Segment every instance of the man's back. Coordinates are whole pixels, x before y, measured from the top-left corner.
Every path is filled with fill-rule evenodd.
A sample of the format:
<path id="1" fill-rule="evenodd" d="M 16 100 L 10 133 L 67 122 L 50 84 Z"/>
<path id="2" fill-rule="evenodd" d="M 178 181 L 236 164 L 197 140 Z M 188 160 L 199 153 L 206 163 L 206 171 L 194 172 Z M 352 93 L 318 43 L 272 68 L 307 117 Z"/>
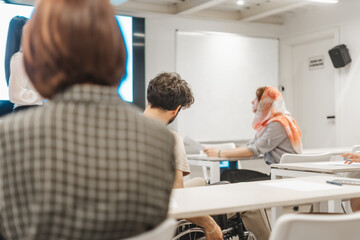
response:
<path id="1" fill-rule="evenodd" d="M 4 120 L 0 128 L 0 154 L 1 164 L 0 168 L 2 185 L 0 197 L 2 225 L 7 239 L 108 239 L 118 239 L 140 233 L 156 226 L 166 217 L 168 203 L 174 176 L 174 165 L 173 160 L 174 139 L 166 128 L 140 116 L 120 101 L 113 87 L 76 86 L 59 95 L 55 96 L 54 101 L 33 111 L 19 113 Z"/>

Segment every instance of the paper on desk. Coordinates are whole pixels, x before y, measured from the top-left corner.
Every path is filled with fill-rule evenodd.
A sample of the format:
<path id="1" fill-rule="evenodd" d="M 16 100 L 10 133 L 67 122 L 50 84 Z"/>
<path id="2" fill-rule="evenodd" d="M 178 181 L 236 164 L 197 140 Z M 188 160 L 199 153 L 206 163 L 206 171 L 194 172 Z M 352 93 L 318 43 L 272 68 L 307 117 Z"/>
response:
<path id="1" fill-rule="evenodd" d="M 328 165 L 335 166 L 354 166 L 359 167 L 360 165 L 360 163 L 359 162 L 355 162 L 351 164 L 344 164 L 345 161 L 327 161 L 323 162 L 315 162 L 311 164 L 322 165 L 326 165 L 330 166 Z"/>
<path id="2" fill-rule="evenodd" d="M 260 183 L 261 185 L 265 185 L 271 187 L 285 188 L 288 189 L 298 191 L 309 191 L 328 190 L 332 190 L 340 187 L 342 186 L 331 185 L 324 182 L 323 184 L 321 183 L 317 183 L 302 181 L 298 181 L 294 180 L 296 181 L 276 181 L 272 182 Z"/>
<path id="3" fill-rule="evenodd" d="M 199 151 L 203 151 L 205 147 L 197 141 L 188 137 L 187 135 L 184 139 L 184 143 L 185 145 L 189 145 L 193 147 L 194 148 Z"/>

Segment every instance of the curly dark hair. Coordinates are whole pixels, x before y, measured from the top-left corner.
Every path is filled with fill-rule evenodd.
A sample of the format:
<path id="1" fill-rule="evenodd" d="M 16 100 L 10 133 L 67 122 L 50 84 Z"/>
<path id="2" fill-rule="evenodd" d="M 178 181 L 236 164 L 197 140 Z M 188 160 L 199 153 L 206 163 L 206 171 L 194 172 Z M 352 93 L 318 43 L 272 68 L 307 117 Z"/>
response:
<path id="1" fill-rule="evenodd" d="M 159 74 L 153 79 L 149 83 L 147 90 L 147 99 L 150 104 L 152 108 L 158 108 L 169 111 L 174 110 L 180 105 L 182 110 L 190 107 L 194 102 L 194 98 L 191 90 L 185 80 L 183 80 L 179 74 L 175 73 L 164 72 Z"/>

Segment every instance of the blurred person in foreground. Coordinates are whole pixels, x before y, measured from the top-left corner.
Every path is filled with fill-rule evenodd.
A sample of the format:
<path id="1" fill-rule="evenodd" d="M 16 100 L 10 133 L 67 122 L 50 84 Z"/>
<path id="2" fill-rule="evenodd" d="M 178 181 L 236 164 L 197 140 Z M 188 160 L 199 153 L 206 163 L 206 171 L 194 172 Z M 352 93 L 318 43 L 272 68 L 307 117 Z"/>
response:
<path id="1" fill-rule="evenodd" d="M 100 240 L 121 239 L 142 233 L 158 226 L 167 216 L 168 204 L 174 180 L 174 137 L 165 126 L 138 114 L 132 107 L 120 100 L 116 90 L 125 71 L 126 52 L 121 32 L 114 16 L 114 12 L 108 0 L 39 0 L 23 37 L 24 66 L 31 82 L 39 93 L 50 101 L 44 107 L 31 109 L 6 117 L 0 124 L 0 157 L 1 161 L 0 214 L 1 235 L 6 239 L 49 240 L 53 239 L 62 240 L 69 239 Z"/>

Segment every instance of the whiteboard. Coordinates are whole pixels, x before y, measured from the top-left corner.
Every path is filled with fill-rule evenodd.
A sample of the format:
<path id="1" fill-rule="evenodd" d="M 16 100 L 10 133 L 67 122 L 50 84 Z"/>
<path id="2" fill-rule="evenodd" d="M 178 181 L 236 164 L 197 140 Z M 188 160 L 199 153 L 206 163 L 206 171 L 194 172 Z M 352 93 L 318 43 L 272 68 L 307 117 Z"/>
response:
<path id="1" fill-rule="evenodd" d="M 218 33 L 188 32 L 176 31 L 176 55 L 175 64 L 176 70 L 189 84 L 194 94 L 195 102 L 190 108 L 180 112 L 177 121 L 177 131 L 183 136 L 188 136 L 199 141 L 214 141 L 245 140 L 252 139 L 255 133 L 251 125 L 254 116 L 251 103 L 255 96 L 256 88 L 264 86 L 278 86 L 278 39 L 248 37 L 234 34 Z"/>

